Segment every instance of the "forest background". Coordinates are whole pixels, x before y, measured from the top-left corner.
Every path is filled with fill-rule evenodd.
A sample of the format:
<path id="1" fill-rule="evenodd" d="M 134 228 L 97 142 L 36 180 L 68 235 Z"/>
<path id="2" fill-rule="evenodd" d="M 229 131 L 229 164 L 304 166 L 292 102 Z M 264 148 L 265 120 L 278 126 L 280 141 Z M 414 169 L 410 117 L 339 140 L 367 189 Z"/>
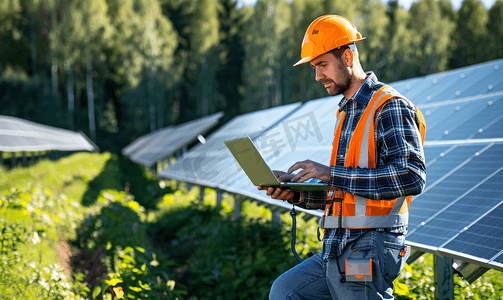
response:
<path id="1" fill-rule="evenodd" d="M 238 8 L 235 0 L 0 0 L 0 114 L 18 117 L 40 123 L 85 132 L 102 150 L 116 153 L 139 136 L 170 125 L 175 125 L 221 111 L 226 112 L 221 124 L 240 114 L 290 103 L 302 102 L 327 96 L 321 84 L 315 82 L 313 70 L 307 65 L 291 67 L 300 57 L 300 45 L 306 29 L 315 18 L 324 14 L 339 14 L 351 20 L 366 39 L 358 44 L 363 70 L 374 71 L 382 82 L 392 82 L 466 66 L 503 57 L 503 0 L 497 0 L 487 9 L 480 0 L 463 0 L 458 10 L 454 10 L 450 0 L 421 0 L 414 2 L 407 11 L 395 1 L 383 2 L 376 0 L 259 0 L 255 5 Z"/>

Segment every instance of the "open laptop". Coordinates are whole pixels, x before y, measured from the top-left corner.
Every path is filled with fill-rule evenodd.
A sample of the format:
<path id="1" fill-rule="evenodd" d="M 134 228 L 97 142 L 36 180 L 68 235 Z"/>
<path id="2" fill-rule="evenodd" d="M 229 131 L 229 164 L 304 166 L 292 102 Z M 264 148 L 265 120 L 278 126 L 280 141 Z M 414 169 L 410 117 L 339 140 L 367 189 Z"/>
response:
<path id="1" fill-rule="evenodd" d="M 273 173 L 252 141 L 249 137 L 223 141 L 246 174 L 255 186 L 261 185 L 264 186 L 279 186 L 283 188 L 287 188 L 299 190 L 328 190 L 329 186 L 324 183 L 320 183 L 304 182 L 300 183 L 296 182 L 280 182 Z"/>

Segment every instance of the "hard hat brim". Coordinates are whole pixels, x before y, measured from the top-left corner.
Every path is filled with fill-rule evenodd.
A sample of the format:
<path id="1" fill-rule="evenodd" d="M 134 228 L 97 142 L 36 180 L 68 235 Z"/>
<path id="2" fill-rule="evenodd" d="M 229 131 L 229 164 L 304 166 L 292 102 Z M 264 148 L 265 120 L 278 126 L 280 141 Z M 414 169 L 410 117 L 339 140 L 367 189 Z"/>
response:
<path id="1" fill-rule="evenodd" d="M 308 62 L 313 58 L 311 57 L 305 57 L 303 58 L 293 65 L 293 67 L 297 66 L 301 64 L 303 64 Z"/>

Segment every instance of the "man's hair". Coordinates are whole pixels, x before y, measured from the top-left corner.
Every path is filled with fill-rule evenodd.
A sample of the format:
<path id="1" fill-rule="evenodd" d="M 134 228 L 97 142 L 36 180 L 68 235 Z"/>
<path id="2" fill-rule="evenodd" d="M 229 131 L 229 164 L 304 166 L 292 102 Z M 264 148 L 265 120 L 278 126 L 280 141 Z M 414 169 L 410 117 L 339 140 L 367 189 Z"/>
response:
<path id="1" fill-rule="evenodd" d="M 352 44 L 344 45 L 340 47 L 334 49 L 330 51 L 329 52 L 333 54 L 335 57 L 340 59 L 345 51 L 346 49 L 350 49 L 352 51 L 356 54 L 358 51 L 355 44 L 353 42 Z"/>

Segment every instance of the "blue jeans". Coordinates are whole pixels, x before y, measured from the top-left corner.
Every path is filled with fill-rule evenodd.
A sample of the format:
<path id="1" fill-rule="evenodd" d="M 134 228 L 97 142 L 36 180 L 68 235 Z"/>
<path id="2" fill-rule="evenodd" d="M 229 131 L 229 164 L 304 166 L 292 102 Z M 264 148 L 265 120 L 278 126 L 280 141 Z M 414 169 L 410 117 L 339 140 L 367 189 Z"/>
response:
<path id="1" fill-rule="evenodd" d="M 312 256 L 283 274 L 275 280 L 270 292 L 269 299 L 273 300 L 294 299 L 337 299 L 341 300 L 356 299 L 393 299 L 393 282 L 399 274 L 410 253 L 410 246 L 404 257 L 399 253 L 403 250 L 405 239 L 403 235 L 381 231 L 369 230 L 369 231 L 345 247 L 343 253 L 339 258 L 340 272 L 345 273 L 345 258 L 372 258 L 372 282 L 341 282 L 342 277 L 338 268 L 336 258 L 329 259 L 326 263 L 322 260 L 322 252 Z"/>

